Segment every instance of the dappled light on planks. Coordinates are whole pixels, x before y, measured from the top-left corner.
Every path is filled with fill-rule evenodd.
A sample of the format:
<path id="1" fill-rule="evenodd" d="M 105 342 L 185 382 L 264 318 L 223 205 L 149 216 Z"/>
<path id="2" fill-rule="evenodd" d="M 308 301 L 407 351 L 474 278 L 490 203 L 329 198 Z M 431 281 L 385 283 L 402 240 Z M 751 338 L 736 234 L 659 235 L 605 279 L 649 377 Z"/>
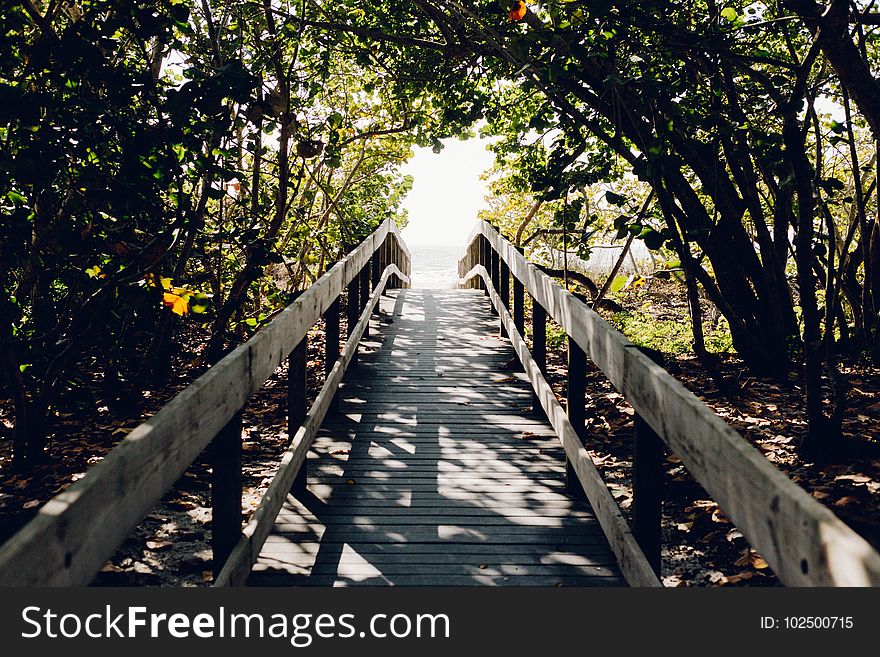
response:
<path id="1" fill-rule="evenodd" d="M 358 364 L 349 371 L 340 392 L 340 414 L 329 416 L 310 453 L 307 494 L 289 497 L 250 577 L 250 585 L 530 585 L 599 586 L 625 584 L 594 514 L 585 502 L 571 498 L 564 489 L 564 451 L 546 419 L 531 412 L 531 388 L 507 341 L 497 338 L 497 325 L 485 297 L 472 291 L 405 290 L 383 301 L 383 311 L 369 340 L 362 341 Z"/>

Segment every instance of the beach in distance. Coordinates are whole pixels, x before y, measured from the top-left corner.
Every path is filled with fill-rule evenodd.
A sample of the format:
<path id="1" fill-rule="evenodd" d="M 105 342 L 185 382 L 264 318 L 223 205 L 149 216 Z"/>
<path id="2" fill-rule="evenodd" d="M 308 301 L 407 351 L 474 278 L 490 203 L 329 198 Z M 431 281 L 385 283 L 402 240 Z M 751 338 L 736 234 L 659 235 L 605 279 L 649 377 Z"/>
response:
<path id="1" fill-rule="evenodd" d="M 450 289 L 454 287 L 457 281 L 457 263 L 464 251 L 464 247 L 457 245 L 417 245 L 409 246 L 412 258 L 412 287 L 419 289 Z"/>

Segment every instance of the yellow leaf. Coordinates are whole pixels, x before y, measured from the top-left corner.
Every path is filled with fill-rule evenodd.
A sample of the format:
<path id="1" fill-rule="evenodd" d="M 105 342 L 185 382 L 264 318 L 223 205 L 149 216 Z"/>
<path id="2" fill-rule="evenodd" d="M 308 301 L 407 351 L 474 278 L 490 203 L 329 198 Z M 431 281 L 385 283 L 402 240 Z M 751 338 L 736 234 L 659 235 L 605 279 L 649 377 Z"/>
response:
<path id="1" fill-rule="evenodd" d="M 188 313 L 189 309 L 189 303 L 187 299 L 171 292 L 165 292 L 163 295 L 163 304 L 176 314 L 182 316 Z"/>
<path id="2" fill-rule="evenodd" d="M 144 279 L 149 286 L 155 288 L 160 287 L 164 290 L 168 291 L 172 291 L 172 279 L 167 277 L 161 277 L 151 273 L 146 275 Z"/>
<path id="3" fill-rule="evenodd" d="M 766 569 L 770 566 L 760 555 L 756 553 L 752 553 L 750 558 L 751 564 L 754 568 L 759 570 Z"/>

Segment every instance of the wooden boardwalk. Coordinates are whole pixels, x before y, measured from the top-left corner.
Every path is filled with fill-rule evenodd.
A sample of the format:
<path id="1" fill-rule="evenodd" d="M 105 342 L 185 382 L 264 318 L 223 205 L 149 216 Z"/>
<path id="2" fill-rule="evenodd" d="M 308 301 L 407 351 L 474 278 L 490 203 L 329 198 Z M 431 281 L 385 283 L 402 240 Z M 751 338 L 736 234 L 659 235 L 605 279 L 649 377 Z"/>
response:
<path id="1" fill-rule="evenodd" d="M 880 586 L 880 555 L 871 545 L 768 461 L 766 457 L 645 353 L 534 264 L 487 222 L 479 221 L 458 264 L 459 291 L 410 291 L 411 258 L 395 221 L 388 219 L 245 343 L 238 346 L 132 431 L 84 476 L 46 503 L 27 525 L 0 547 L 0 586 L 86 586 L 201 453 L 211 458 L 211 547 L 215 587 L 266 585 L 605 585 L 660 586 L 664 449 L 669 449 L 730 518 L 786 586 Z M 587 357 L 634 408 L 632 518 L 624 515 L 580 439 L 584 398 L 583 365 Z M 242 528 L 242 410 L 287 360 L 286 412 L 291 440 L 256 509 Z M 567 373 L 567 413 L 542 374 L 547 323 L 551 318 L 565 333 L 571 358 Z M 327 376 L 310 408 L 307 397 L 307 334 L 324 317 Z M 564 458 L 590 503 L 568 497 L 563 481 Z M 345 293 L 350 336 L 339 354 L 340 296 Z M 532 301 L 533 346 L 524 341 L 524 302 Z M 532 413 L 533 393 L 545 416 Z M 500 321 L 510 339 L 496 338 Z"/>
<path id="2" fill-rule="evenodd" d="M 589 505 L 568 495 L 564 487 L 564 452 L 548 421 L 531 413 L 531 389 L 507 340 L 498 339 L 498 323 L 484 294 L 473 290 L 394 290 L 382 300 L 380 317 L 372 323 L 371 337 L 361 341 L 358 363 L 349 369 L 339 393 L 340 413 L 330 413 L 308 456 L 308 491 L 298 499 L 289 496 L 250 576 L 249 586 L 333 585 L 493 585 L 600 586 L 625 585 L 605 537 Z"/>

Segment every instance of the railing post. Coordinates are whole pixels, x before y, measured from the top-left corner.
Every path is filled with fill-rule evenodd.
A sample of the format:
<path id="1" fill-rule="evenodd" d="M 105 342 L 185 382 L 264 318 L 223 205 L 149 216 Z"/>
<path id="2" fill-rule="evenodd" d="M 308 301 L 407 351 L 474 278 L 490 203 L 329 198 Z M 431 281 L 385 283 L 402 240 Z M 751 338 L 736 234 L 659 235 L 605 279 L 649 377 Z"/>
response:
<path id="1" fill-rule="evenodd" d="M 383 272 L 391 263 L 390 258 L 390 247 L 391 235 L 387 235 L 380 248 L 381 256 L 381 264 Z M 391 278 L 389 278 L 386 283 L 383 293 L 387 295 L 387 290 L 391 289 L 393 282 Z"/>
<path id="2" fill-rule="evenodd" d="M 329 375 L 339 357 L 340 351 L 340 344 L 339 340 L 340 328 L 340 300 L 338 295 L 326 311 L 324 316 L 325 322 L 325 375 Z M 334 411 L 338 410 L 338 395 L 333 398 L 330 404 L 330 410 Z"/>
<path id="3" fill-rule="evenodd" d="M 480 234 L 475 241 L 474 246 L 475 246 L 474 253 L 474 266 L 479 265 L 485 266 L 484 257 L 484 244 L 485 240 L 482 234 Z M 482 276 L 477 276 L 473 281 L 472 288 L 479 290 L 485 290 L 486 288 Z"/>
<path id="4" fill-rule="evenodd" d="M 648 561 L 659 578 L 661 572 L 663 482 L 665 474 L 663 465 L 664 449 L 663 441 L 641 416 L 636 414 L 634 419 L 633 472 L 633 533 Z M 662 357 L 641 350 L 659 364 L 663 364 Z"/>
<path id="5" fill-rule="evenodd" d="M 403 245 L 401 243 L 401 258 L 403 263 L 402 272 L 408 276 L 411 276 L 411 258 L 405 253 Z M 402 286 L 407 289 L 411 288 L 411 283 L 402 282 Z"/>
<path id="6" fill-rule="evenodd" d="M 485 266 L 484 259 L 484 239 L 481 233 L 476 239 L 476 258 L 475 265 L 479 264 Z M 475 282 L 476 289 L 486 289 L 482 284 L 482 278 L 478 276 Z"/>
<path id="7" fill-rule="evenodd" d="M 545 309 L 533 298 L 532 301 L 532 333 L 533 337 L 532 344 L 532 356 L 542 374 L 546 377 L 546 323 L 547 317 Z M 533 412 L 544 415 L 540 399 L 537 394 L 533 390 L 532 397 Z"/>
<path id="8" fill-rule="evenodd" d="M 346 305 L 347 325 L 347 335 L 351 335 L 358 320 L 359 314 L 359 291 L 360 287 L 359 280 L 359 275 L 355 275 L 349 283 L 347 287 L 347 301 Z M 355 345 L 350 363 L 353 366 L 357 364 L 357 345 Z"/>
<path id="9" fill-rule="evenodd" d="M 359 278 L 360 283 L 359 300 L 359 311 L 358 315 L 362 314 L 368 304 L 370 296 L 371 288 L 370 261 L 367 261 L 360 273 Z M 367 321 L 365 329 L 363 333 L 363 337 L 369 337 L 369 321 Z"/>
<path id="10" fill-rule="evenodd" d="M 482 234 L 478 235 L 473 243 L 473 256 L 472 267 L 482 264 Z M 482 289 L 481 283 L 481 278 L 479 276 L 471 281 L 471 287 L 474 289 Z"/>
<path id="11" fill-rule="evenodd" d="M 570 422 L 580 439 L 584 439 L 586 433 L 585 418 L 586 374 L 586 354 L 569 335 L 568 340 L 567 404 L 567 415 Z M 566 487 L 570 494 L 581 497 L 585 494 L 570 461 L 566 456 L 566 472 L 565 477 Z"/>
<path id="12" fill-rule="evenodd" d="M 388 264 L 397 264 L 396 251 L 395 249 L 396 245 L 396 239 L 392 233 L 389 232 L 387 250 Z M 389 277 L 388 289 L 398 289 L 398 280 L 396 274 Z"/>
<path id="13" fill-rule="evenodd" d="M 499 288 L 497 288 L 503 304 L 506 309 L 510 312 L 510 272 L 509 267 L 505 260 L 499 255 Z M 499 336 L 503 338 L 508 337 L 507 331 L 502 321 L 499 321 Z"/>
<path id="14" fill-rule="evenodd" d="M 484 258 L 483 263 L 489 275 L 489 279 L 492 280 L 493 263 L 492 262 L 492 249 L 488 237 L 484 235 L 483 238 L 483 242 Z M 483 280 L 484 285 L 483 287 L 488 297 L 488 284 Z"/>
<path id="15" fill-rule="evenodd" d="M 212 571 L 216 578 L 239 539 L 242 529 L 241 499 L 242 495 L 241 441 L 242 427 L 242 411 L 238 411 L 213 439 L 210 450 L 212 465 L 211 492 L 212 514 Z"/>
<path id="16" fill-rule="evenodd" d="M 384 269 L 381 264 L 380 248 L 378 249 L 371 255 L 371 288 L 374 290 L 378 286 L 382 273 Z"/>
<path id="17" fill-rule="evenodd" d="M 388 264 L 385 252 L 385 247 L 388 239 L 387 234 L 385 238 L 379 246 L 373 257 L 378 259 L 378 268 L 380 276 L 384 271 Z M 387 284 L 383 289 L 382 294 L 386 294 Z"/>
<path id="18" fill-rule="evenodd" d="M 525 337 L 525 311 L 524 302 L 525 300 L 523 283 L 518 280 L 514 275 L 513 280 L 513 315 L 514 323 L 521 337 Z M 525 250 L 521 247 L 517 247 L 517 250 L 521 255 Z"/>
<path id="19" fill-rule="evenodd" d="M 496 292 L 500 294 L 499 286 L 500 282 L 500 274 L 499 267 L 500 257 L 497 251 L 489 246 L 491 263 L 490 272 L 492 285 Z M 493 305 L 491 305 L 491 312 L 496 315 L 498 314 Z"/>
<path id="20" fill-rule="evenodd" d="M 307 413 L 307 352 L 308 339 L 306 335 L 288 356 L 288 432 L 289 440 L 293 439 L 306 417 Z M 295 495 L 305 493 L 307 478 L 307 461 L 304 461 L 291 488 L 291 492 Z"/>

